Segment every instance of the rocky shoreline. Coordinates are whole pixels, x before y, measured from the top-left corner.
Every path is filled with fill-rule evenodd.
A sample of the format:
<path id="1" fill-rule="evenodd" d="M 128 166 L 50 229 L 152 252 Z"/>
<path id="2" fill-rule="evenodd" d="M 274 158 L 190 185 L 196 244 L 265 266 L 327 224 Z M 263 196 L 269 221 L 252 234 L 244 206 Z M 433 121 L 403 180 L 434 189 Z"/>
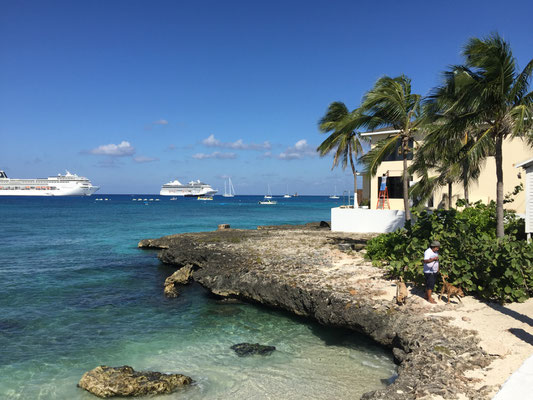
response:
<path id="1" fill-rule="evenodd" d="M 177 280 L 169 282 L 179 293 L 179 286 L 191 279 L 205 287 L 215 295 L 242 299 L 285 310 L 301 316 L 312 318 L 324 325 L 347 328 L 364 334 L 391 350 L 398 365 L 398 378 L 389 387 L 364 394 L 362 399 L 488 399 L 493 387 L 476 387 L 477 379 L 467 377 L 466 371 L 487 367 L 494 358 L 479 347 L 479 339 L 475 331 L 458 328 L 449 323 L 449 317 L 440 317 L 437 313 L 460 305 L 431 307 L 418 296 L 411 296 L 404 307 L 394 304 L 389 293 L 393 283 L 383 278 L 384 271 L 373 267 L 363 258 L 364 250 L 341 253 L 338 248 L 362 249 L 370 236 L 331 232 L 326 224 L 313 223 L 301 226 L 261 227 L 256 230 L 223 229 L 211 232 L 178 234 L 155 239 L 146 239 L 139 242 L 139 247 L 145 249 L 159 249 L 158 257 L 163 263 L 175 266 L 185 277 L 185 281 Z M 341 265 L 334 260 L 347 257 Z"/>

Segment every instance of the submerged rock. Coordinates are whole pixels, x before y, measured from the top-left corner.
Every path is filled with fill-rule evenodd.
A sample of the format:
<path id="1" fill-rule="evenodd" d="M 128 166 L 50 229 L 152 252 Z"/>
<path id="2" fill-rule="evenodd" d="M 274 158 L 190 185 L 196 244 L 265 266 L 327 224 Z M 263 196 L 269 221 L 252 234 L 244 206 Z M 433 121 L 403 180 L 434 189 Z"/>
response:
<path id="1" fill-rule="evenodd" d="M 269 355 L 277 349 L 273 346 L 261 345 L 258 343 L 253 344 L 249 343 L 239 343 L 230 347 L 237 353 L 238 356 L 244 356 L 257 355 L 255 354 L 262 355 Z"/>
<path id="2" fill-rule="evenodd" d="M 79 382 L 78 386 L 99 397 L 104 398 L 118 396 L 141 396 L 157 394 L 170 393 L 179 387 L 191 384 L 192 380 L 190 377 L 179 374 L 166 374 L 150 371 L 136 371 L 131 367 L 127 366 L 117 367 L 99 366 L 85 373 Z"/>

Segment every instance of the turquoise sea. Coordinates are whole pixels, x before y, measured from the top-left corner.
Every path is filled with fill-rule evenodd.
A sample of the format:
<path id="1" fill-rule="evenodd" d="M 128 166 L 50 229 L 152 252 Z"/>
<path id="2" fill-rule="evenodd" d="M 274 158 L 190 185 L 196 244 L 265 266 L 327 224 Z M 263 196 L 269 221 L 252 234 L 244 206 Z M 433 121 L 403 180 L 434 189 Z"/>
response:
<path id="1" fill-rule="evenodd" d="M 136 249 L 138 240 L 182 232 L 214 230 L 219 223 L 227 223 L 236 228 L 252 228 L 264 224 L 291 224 L 330 219 L 330 208 L 340 202 L 323 197 L 304 196 L 288 199 L 279 198 L 276 206 L 257 205 L 260 197 L 246 196 L 227 198 L 216 196 L 213 201 L 198 201 L 194 198 L 171 201 L 166 197 L 141 195 L 147 202 L 135 202 L 130 195 L 98 195 L 87 198 L 0 198 L 0 399 L 95 399 L 76 385 L 83 373 L 99 365 L 130 365 L 136 369 L 187 374 L 195 380 L 195 385 L 161 399 L 353 399 L 370 390 L 381 387 L 395 374 L 395 368 L 390 354 L 367 339 L 352 332 L 330 328 L 280 312 L 248 304 L 224 304 L 214 300 L 198 285 L 189 286 L 177 300 L 163 297 L 163 281 L 173 270 L 159 263 L 155 252 Z M 271 356 L 237 357 L 230 346 L 241 341 L 275 345 L 277 349 Z"/>

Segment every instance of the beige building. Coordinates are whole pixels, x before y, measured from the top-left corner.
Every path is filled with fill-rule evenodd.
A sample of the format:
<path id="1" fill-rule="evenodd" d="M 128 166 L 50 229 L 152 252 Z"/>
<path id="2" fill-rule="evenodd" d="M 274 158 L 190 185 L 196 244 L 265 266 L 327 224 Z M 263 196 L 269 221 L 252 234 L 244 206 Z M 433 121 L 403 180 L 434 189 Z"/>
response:
<path id="1" fill-rule="evenodd" d="M 387 184 L 389 199 L 390 209 L 403 210 L 403 188 L 401 179 L 403 172 L 403 161 L 399 152 L 395 152 L 380 165 L 374 177 L 365 176 L 363 180 L 363 198 L 370 198 L 370 208 L 376 209 L 378 201 L 379 186 L 383 175 L 388 173 Z M 504 194 L 512 192 L 517 185 L 524 184 L 525 189 L 525 173 L 519 169 L 513 168 L 518 164 L 533 157 L 533 148 L 529 147 L 522 139 L 508 139 L 504 142 L 503 152 Z M 484 163 L 479 180 L 469 185 L 469 197 L 471 202 L 482 201 L 486 203 L 496 199 L 496 170 L 494 157 L 488 157 Z M 447 197 L 447 187 L 440 187 L 433 195 L 428 204 L 429 207 L 439 208 L 444 205 Z M 370 139 L 371 148 L 378 142 L 398 132 L 386 129 L 362 134 Z M 518 214 L 525 214 L 525 190 L 516 195 L 514 202 L 505 204 L 506 208 L 515 210 Z M 464 198 L 462 185 L 458 183 L 452 186 L 453 195 L 452 205 L 460 198 Z M 412 176 L 410 184 L 416 183 L 418 176 Z M 411 161 L 408 161 L 409 166 Z"/>

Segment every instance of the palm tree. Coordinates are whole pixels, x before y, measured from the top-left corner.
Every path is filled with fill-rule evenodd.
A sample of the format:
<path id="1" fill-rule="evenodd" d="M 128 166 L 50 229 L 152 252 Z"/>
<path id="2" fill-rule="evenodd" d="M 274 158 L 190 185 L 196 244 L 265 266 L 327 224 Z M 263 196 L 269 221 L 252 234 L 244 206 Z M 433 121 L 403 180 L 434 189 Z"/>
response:
<path id="1" fill-rule="evenodd" d="M 357 193 L 357 172 L 355 168 L 354 155 L 356 159 L 363 153 L 362 143 L 362 139 L 354 128 L 358 113 L 356 109 L 351 113 L 343 102 L 334 102 L 330 104 L 326 113 L 319 121 L 319 128 L 322 133 L 331 132 L 330 136 L 319 145 L 317 150 L 322 158 L 331 152 L 335 150 L 332 169 L 336 167 L 341 162 L 342 168 L 345 169 L 349 161 L 354 177 L 354 193 Z"/>
<path id="2" fill-rule="evenodd" d="M 469 150 L 475 143 L 471 135 L 463 133 L 464 137 L 460 140 L 451 139 L 443 132 L 439 123 L 427 123 L 427 119 L 433 116 L 428 114 L 428 107 L 425 107 L 426 125 L 422 128 L 425 132 L 424 142 L 422 146 L 418 148 L 413 162 L 408 169 L 411 174 L 417 173 L 421 178 L 410 190 L 411 197 L 426 200 L 431 196 L 437 187 L 446 185 L 448 190 L 446 206 L 446 210 L 452 208 L 453 191 L 453 183 L 462 182 L 465 203 L 469 204 L 469 185 L 480 177 L 482 160 L 469 156 Z"/>
<path id="3" fill-rule="evenodd" d="M 371 130 L 383 127 L 391 127 L 395 129 L 396 133 L 381 141 L 370 151 L 364 156 L 362 160 L 371 176 L 375 176 L 379 166 L 385 158 L 399 148 L 403 159 L 403 196 L 406 221 L 410 221 L 411 217 L 409 206 L 409 177 L 407 163 L 407 157 L 413 149 L 409 147 L 418 129 L 421 106 L 421 95 L 411 93 L 411 80 L 404 75 L 400 76 L 393 78 L 385 76 L 379 79 L 371 90 L 365 94 L 360 110 L 362 114 L 358 120 L 359 124 L 364 125 Z"/>
<path id="4" fill-rule="evenodd" d="M 529 83 L 533 70 L 533 59 L 519 72 L 509 44 L 496 33 L 484 39 L 473 38 L 468 41 L 463 51 L 466 64 L 453 67 L 445 73 L 445 84 L 434 90 L 433 101 L 435 114 L 440 125 L 441 134 L 447 136 L 449 140 L 461 140 L 467 131 L 472 138 L 462 155 L 469 158 L 474 164 L 494 154 L 496 165 L 496 205 L 497 237 L 504 237 L 503 207 L 504 201 L 502 145 L 505 139 L 511 137 L 525 137 L 531 146 L 533 142 L 533 136 L 527 133 L 533 125 L 533 92 L 529 91 Z"/>

